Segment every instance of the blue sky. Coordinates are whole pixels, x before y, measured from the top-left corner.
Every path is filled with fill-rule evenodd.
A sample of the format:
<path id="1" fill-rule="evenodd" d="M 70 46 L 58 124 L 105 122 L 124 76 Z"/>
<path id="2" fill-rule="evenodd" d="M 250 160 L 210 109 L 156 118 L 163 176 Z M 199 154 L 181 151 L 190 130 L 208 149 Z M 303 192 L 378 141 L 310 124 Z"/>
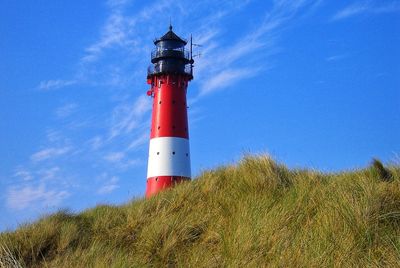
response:
<path id="1" fill-rule="evenodd" d="M 400 1 L 352 1 L 302 0 L 194 1 L 174 0 L 136 1 L 132 0 L 88 1 L 2 1 L 0 12 L 0 166 L 0 230 L 11 228 L 61 208 L 77 211 L 102 203 L 118 204 L 143 195 L 145 189 L 151 101 L 147 95 L 146 72 L 154 39 L 167 31 L 170 17 L 176 33 L 185 38 L 193 34 L 195 43 L 202 44 L 196 50 L 195 76 L 188 91 L 192 169 L 194 176 L 206 169 L 235 162 L 247 153 L 267 153 L 290 167 L 306 167 L 330 171 L 345 170 L 366 166 L 374 156 L 386 162 L 399 162 L 400 144 Z"/>

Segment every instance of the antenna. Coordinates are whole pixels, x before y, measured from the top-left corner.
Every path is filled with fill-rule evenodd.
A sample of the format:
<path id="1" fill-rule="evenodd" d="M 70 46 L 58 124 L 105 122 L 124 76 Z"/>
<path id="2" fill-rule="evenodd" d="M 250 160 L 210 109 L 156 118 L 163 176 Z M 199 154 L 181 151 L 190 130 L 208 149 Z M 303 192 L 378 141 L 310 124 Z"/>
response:
<path id="1" fill-rule="evenodd" d="M 198 52 L 198 53 L 192 56 L 192 58 L 199 57 L 202 55 L 201 52 Z M 200 44 L 193 44 L 195 43 L 191 44 L 191 46 L 198 47 L 204 47 Z"/>
<path id="2" fill-rule="evenodd" d="M 201 55 L 201 52 L 198 52 L 198 53 L 192 56 L 192 58 L 199 57 L 201 57 L 202 53 Z M 202 45 L 198 44 L 192 44 L 192 46 L 197 47 L 202 47 Z"/>
<path id="3" fill-rule="evenodd" d="M 192 36 L 191 34 L 190 41 L 190 62 L 191 74 L 193 77 L 193 62 L 194 64 L 193 55 L 193 43 Z"/>
<path id="4" fill-rule="evenodd" d="M 202 55 L 200 52 L 198 53 L 193 55 L 193 58 L 199 57 L 199 59 Z"/>

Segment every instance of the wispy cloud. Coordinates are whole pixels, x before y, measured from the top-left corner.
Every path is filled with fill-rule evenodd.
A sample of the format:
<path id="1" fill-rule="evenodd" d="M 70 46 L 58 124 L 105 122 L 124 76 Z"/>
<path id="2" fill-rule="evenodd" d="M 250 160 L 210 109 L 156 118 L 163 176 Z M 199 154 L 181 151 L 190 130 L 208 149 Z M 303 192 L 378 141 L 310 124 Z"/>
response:
<path id="1" fill-rule="evenodd" d="M 107 1 L 107 5 L 109 5 L 109 6 L 114 8 L 117 7 L 123 6 L 132 1 L 130 0 L 109 0 Z"/>
<path id="2" fill-rule="evenodd" d="M 204 56 L 196 67 L 196 73 L 204 77 L 198 97 L 206 95 L 218 90 L 228 87 L 236 82 L 250 77 L 256 75 L 261 71 L 271 68 L 271 64 L 266 60 L 279 51 L 277 40 L 283 29 L 299 14 L 304 14 L 314 9 L 319 5 L 321 1 L 303 0 L 293 1 L 282 0 L 278 1 L 274 1 L 272 8 L 265 13 L 263 19 L 258 26 L 249 31 L 244 34 L 238 34 L 240 37 L 228 47 L 214 40 L 214 35 L 207 39 L 210 43 L 210 49 L 203 52 Z M 232 69 L 232 66 L 240 66 L 240 68 Z"/>
<path id="3" fill-rule="evenodd" d="M 30 171 L 23 169 L 25 168 L 19 167 L 18 167 L 15 172 L 13 177 L 16 177 L 22 179 L 24 181 L 29 181 L 33 179 L 32 173 Z"/>
<path id="4" fill-rule="evenodd" d="M 44 91 L 57 89 L 73 85 L 77 83 L 77 81 L 75 80 L 64 80 L 58 79 L 56 80 L 49 80 L 41 81 L 39 85 L 38 84 L 38 89 Z"/>
<path id="5" fill-rule="evenodd" d="M 400 12 L 400 3 L 396 1 L 397 2 L 384 3 L 378 2 L 376 3 L 372 1 L 364 1 L 358 2 L 352 4 L 337 12 L 332 18 L 333 21 L 335 21 L 349 18 L 357 15 L 368 14 L 372 15 L 373 14 L 378 14 L 389 13 Z"/>
<path id="6" fill-rule="evenodd" d="M 113 168 L 115 172 L 122 171 L 129 169 L 142 163 L 143 162 L 138 159 L 134 158 L 131 158 L 126 152 L 120 151 L 122 152 L 112 152 L 105 155 L 103 159 L 113 166 Z"/>
<path id="7" fill-rule="evenodd" d="M 68 103 L 56 109 L 56 116 L 60 118 L 64 118 L 69 116 L 76 111 L 76 110 L 78 106 L 76 103 Z"/>
<path id="8" fill-rule="evenodd" d="M 245 69 L 229 69 L 221 71 L 220 73 L 215 75 L 210 79 L 207 80 L 203 85 L 200 92 L 200 96 L 219 90 L 232 85 L 233 84 L 237 81 L 246 78 L 250 77 L 256 73 L 257 73 L 257 69 L 249 69 L 243 68 Z"/>
<path id="9" fill-rule="evenodd" d="M 42 181 L 51 180 L 57 177 L 55 176 L 60 172 L 60 168 L 56 166 L 55 167 L 43 169 L 38 172 L 40 174 L 38 175 Z"/>
<path id="10" fill-rule="evenodd" d="M 116 184 L 111 184 L 109 185 L 105 185 L 98 189 L 97 193 L 100 194 L 107 194 L 115 190 L 116 189 L 120 187 Z"/>
<path id="11" fill-rule="evenodd" d="M 112 192 L 116 189 L 119 188 L 118 181 L 119 183 L 119 178 L 115 176 L 113 176 L 110 178 L 109 179 L 107 174 L 103 174 L 101 177 L 102 180 L 106 180 L 105 184 L 102 185 L 97 191 L 98 194 L 107 194 Z"/>
<path id="12" fill-rule="evenodd" d="M 140 124 L 143 117 L 151 108 L 151 98 L 145 95 L 141 95 L 143 96 L 138 97 L 134 103 L 125 103 L 118 106 L 114 109 L 113 114 L 110 133 L 110 138 L 113 138 L 119 135 L 131 133 L 133 129 L 137 128 Z"/>
<path id="13" fill-rule="evenodd" d="M 113 46 L 122 46 L 126 39 L 126 30 L 125 28 L 130 24 L 125 21 L 126 19 L 120 12 L 116 11 L 111 14 L 102 30 L 100 40 L 90 46 L 86 50 L 86 55 L 82 59 L 83 63 L 96 61 L 104 50 Z"/>
<path id="14" fill-rule="evenodd" d="M 35 162 L 37 162 L 52 158 L 60 156 L 65 154 L 71 151 L 71 147 L 62 147 L 58 148 L 47 148 L 39 151 L 31 155 L 31 160 Z"/>
<path id="15" fill-rule="evenodd" d="M 89 145 L 92 150 L 97 150 L 103 146 L 105 142 L 104 138 L 98 135 L 94 136 L 96 137 L 91 138 L 88 142 Z"/>
<path id="16" fill-rule="evenodd" d="M 44 208 L 50 208 L 58 205 L 66 198 L 71 194 L 66 191 L 62 191 L 46 189 L 45 185 L 42 184 L 36 187 L 32 186 L 12 187 L 8 189 L 6 196 L 6 204 L 10 209 L 21 210 L 34 206 L 38 206 Z"/>
<path id="17" fill-rule="evenodd" d="M 128 146 L 127 149 L 130 150 L 134 150 L 146 143 L 148 141 L 150 134 L 149 136 L 149 131 L 146 131 L 143 133 L 138 137 L 132 141 L 131 142 Z"/>
<path id="18" fill-rule="evenodd" d="M 103 158 L 106 160 L 110 162 L 116 162 L 120 161 L 125 157 L 125 153 L 123 152 L 113 152 L 108 154 Z"/>
<path id="19" fill-rule="evenodd" d="M 336 55 L 333 55 L 326 58 L 326 61 L 330 62 L 339 61 L 344 59 L 348 57 L 348 55 L 344 54 L 340 54 Z"/>
<path id="20" fill-rule="evenodd" d="M 49 166 L 48 163 L 36 162 L 31 162 L 24 167 L 20 166 L 18 167 L 10 180 L 4 182 L 8 187 L 4 189 L 5 205 L 12 210 L 22 210 L 26 209 L 42 211 L 42 212 L 53 209 L 58 206 L 68 197 L 72 194 L 71 189 L 73 182 L 73 178 L 69 176 L 58 166 Z"/>

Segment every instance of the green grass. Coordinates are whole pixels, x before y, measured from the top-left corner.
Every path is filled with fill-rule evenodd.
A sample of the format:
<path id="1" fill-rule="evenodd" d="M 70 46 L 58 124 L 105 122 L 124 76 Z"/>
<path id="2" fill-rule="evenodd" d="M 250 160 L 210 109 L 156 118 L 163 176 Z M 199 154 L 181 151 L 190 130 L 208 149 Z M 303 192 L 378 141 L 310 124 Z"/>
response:
<path id="1" fill-rule="evenodd" d="M 43 218 L 34 223 L 21 226 L 14 232 L 0 233 L 0 264 L 15 260 L 27 267 L 211 267 L 396 267 L 400 262 L 400 167 L 396 165 L 384 167 L 377 159 L 366 169 L 337 173 L 323 173 L 311 170 L 290 170 L 265 156 L 246 157 L 236 165 L 228 166 L 205 172 L 191 182 L 183 183 L 148 200 L 139 199 L 120 206 L 101 205 L 78 214 L 62 211 Z"/>

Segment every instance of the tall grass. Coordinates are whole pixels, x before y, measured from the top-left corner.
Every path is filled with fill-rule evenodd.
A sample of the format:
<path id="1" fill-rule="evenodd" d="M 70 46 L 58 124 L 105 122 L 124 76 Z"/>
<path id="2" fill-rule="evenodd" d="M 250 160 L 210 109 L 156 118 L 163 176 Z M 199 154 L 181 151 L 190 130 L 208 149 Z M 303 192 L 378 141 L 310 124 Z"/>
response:
<path id="1" fill-rule="evenodd" d="M 400 263 L 400 167 L 396 165 L 385 167 L 376 159 L 368 169 L 330 174 L 307 170 L 290 170 L 265 156 L 246 157 L 235 166 L 227 166 L 203 173 L 197 179 L 162 193 L 148 200 L 135 200 L 121 206 L 102 205 L 75 215 L 64 210 L 33 223 L 21 226 L 15 232 L 5 232 L 0 235 L 0 244 L 9 250 L 7 254 L 27 267 L 135 267 L 139 266 L 198 267 L 376 267 L 384 266 L 395 267 Z"/>
<path id="2" fill-rule="evenodd" d="M 0 267 L 7 267 L 18 268 L 22 267 L 21 263 L 20 263 L 9 249 L 8 247 L 4 245 L 0 245 Z"/>

